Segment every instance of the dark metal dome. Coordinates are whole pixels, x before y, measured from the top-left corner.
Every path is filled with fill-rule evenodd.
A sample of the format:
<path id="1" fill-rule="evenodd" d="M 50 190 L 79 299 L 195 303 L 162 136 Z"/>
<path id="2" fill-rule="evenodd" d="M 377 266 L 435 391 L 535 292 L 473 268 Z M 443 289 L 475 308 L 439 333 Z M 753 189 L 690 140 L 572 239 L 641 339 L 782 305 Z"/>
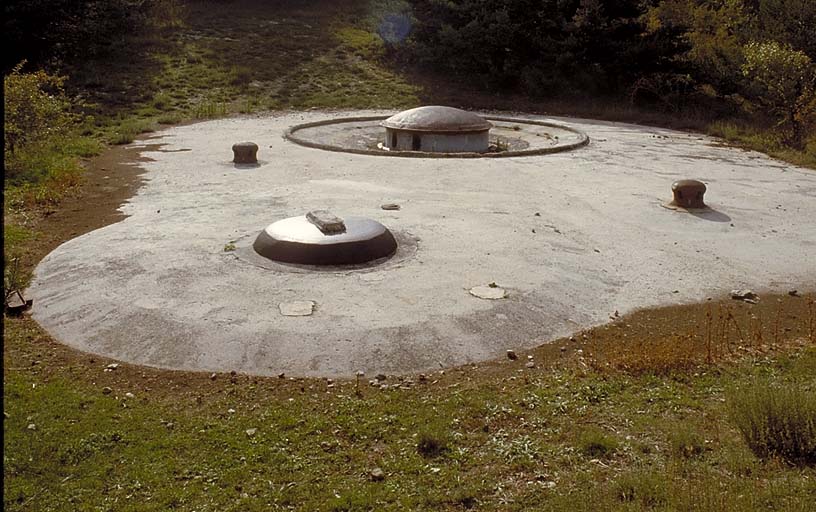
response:
<path id="1" fill-rule="evenodd" d="M 324 211 L 315 211 L 306 215 L 283 219 L 272 224 L 259 234 L 253 245 L 255 252 L 269 259 L 280 262 L 309 265 L 351 265 L 364 263 L 389 256 L 395 253 L 397 249 L 396 239 L 386 227 L 372 219 L 361 217 L 349 217 L 341 220 Z M 327 218 L 334 219 L 327 223 L 321 222 Z"/>
<path id="2" fill-rule="evenodd" d="M 398 113 L 385 120 L 380 124 L 385 128 L 410 131 L 442 133 L 453 132 L 475 132 L 489 130 L 493 125 L 476 114 L 452 107 L 440 106 L 423 106 Z"/>

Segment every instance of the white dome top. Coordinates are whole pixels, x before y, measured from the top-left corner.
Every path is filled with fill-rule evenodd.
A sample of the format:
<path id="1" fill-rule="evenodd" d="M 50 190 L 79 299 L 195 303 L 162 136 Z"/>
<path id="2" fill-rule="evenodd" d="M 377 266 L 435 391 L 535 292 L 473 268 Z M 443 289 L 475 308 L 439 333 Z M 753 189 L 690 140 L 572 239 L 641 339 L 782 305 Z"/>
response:
<path id="1" fill-rule="evenodd" d="M 471 132 L 484 131 L 491 128 L 493 125 L 476 114 L 452 107 L 440 106 L 423 106 L 398 113 L 380 123 L 386 128 L 401 130 L 429 132 Z"/>

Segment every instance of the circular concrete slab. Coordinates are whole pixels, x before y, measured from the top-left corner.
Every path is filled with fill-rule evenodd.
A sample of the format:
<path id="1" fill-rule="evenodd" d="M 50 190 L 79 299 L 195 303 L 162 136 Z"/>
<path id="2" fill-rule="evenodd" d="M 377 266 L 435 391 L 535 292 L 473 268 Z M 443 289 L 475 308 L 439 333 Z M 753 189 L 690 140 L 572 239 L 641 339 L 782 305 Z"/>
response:
<path id="1" fill-rule="evenodd" d="M 723 147 L 708 137 L 639 126 L 572 119 L 532 118 L 561 123 L 587 133 L 592 143 L 581 150 L 533 157 L 465 160 L 384 158 L 311 149 L 283 140 L 282 133 L 293 125 L 333 117 L 325 113 L 294 114 L 227 119 L 171 128 L 159 133 L 163 151 L 145 150 L 146 184 L 123 209 L 129 218 L 65 243 L 40 262 L 29 294 L 34 300 L 33 316 L 56 338 L 78 349 L 151 366 L 199 370 L 229 370 L 268 375 L 353 376 L 358 369 L 368 374 L 413 372 L 505 356 L 506 350 L 530 347 L 608 320 L 611 312 L 701 299 L 737 288 L 785 290 L 816 282 L 816 172 L 784 164 L 757 153 Z M 291 272 L 253 264 L 238 256 L 270 222 L 315 209 L 327 209 L 376 219 L 398 233 L 409 233 L 418 240 L 410 256 L 367 271 Z M 707 184 L 708 213 L 682 213 L 662 208 L 672 181 L 695 178 Z M 259 168 L 239 170 L 222 162 L 232 140 L 256 140 L 271 160 Z M 483 300 L 468 291 L 494 281 L 508 293 L 502 300 Z M 284 316 L 280 304 L 316 303 L 310 316 Z M 400 210 L 382 210 L 381 204 L 400 204 Z M 372 117 L 383 112 L 339 113 Z"/>

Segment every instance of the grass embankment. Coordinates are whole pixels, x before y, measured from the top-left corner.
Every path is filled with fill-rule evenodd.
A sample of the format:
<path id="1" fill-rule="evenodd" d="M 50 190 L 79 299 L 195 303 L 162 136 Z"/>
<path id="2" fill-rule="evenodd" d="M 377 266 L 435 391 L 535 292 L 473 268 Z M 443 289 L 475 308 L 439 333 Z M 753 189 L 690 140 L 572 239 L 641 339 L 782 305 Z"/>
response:
<path id="1" fill-rule="evenodd" d="M 169 372 L 122 364 L 73 351 L 54 342 L 29 319 L 8 320 L 4 332 L 4 500 L 5 510 L 372 510 L 809 510 L 816 497 L 816 448 L 814 444 L 816 354 L 814 297 L 763 298 L 764 304 L 697 305 L 642 312 L 529 353 L 536 367 L 528 368 L 526 353 L 518 359 L 382 381 L 388 388 L 355 382 Z M 777 427 L 753 429 L 761 434 L 747 437 L 763 459 L 754 454 L 740 432 L 767 418 Z M 767 404 L 776 397 L 783 407 L 768 415 Z"/>

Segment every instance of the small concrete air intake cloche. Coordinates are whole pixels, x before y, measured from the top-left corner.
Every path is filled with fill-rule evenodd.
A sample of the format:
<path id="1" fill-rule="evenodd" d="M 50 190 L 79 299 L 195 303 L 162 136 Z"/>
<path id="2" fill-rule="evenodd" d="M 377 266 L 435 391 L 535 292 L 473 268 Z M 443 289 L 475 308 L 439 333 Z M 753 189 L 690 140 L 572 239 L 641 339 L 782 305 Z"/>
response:
<path id="1" fill-rule="evenodd" d="M 255 252 L 264 257 L 277 262 L 308 265 L 352 265 L 361 264 L 393 255 L 397 249 L 397 243 L 392 233 L 383 225 L 372 219 L 361 217 L 349 217 L 342 219 L 325 210 L 314 210 L 302 216 L 286 218 L 270 225 L 258 235 L 253 245 Z"/>
<path id="2" fill-rule="evenodd" d="M 489 130 L 493 125 L 476 114 L 455 108 L 443 106 L 424 106 L 400 112 L 381 122 L 386 131 L 383 147 L 393 151 L 415 151 L 448 153 L 467 152 L 481 153 L 489 151 Z"/>

